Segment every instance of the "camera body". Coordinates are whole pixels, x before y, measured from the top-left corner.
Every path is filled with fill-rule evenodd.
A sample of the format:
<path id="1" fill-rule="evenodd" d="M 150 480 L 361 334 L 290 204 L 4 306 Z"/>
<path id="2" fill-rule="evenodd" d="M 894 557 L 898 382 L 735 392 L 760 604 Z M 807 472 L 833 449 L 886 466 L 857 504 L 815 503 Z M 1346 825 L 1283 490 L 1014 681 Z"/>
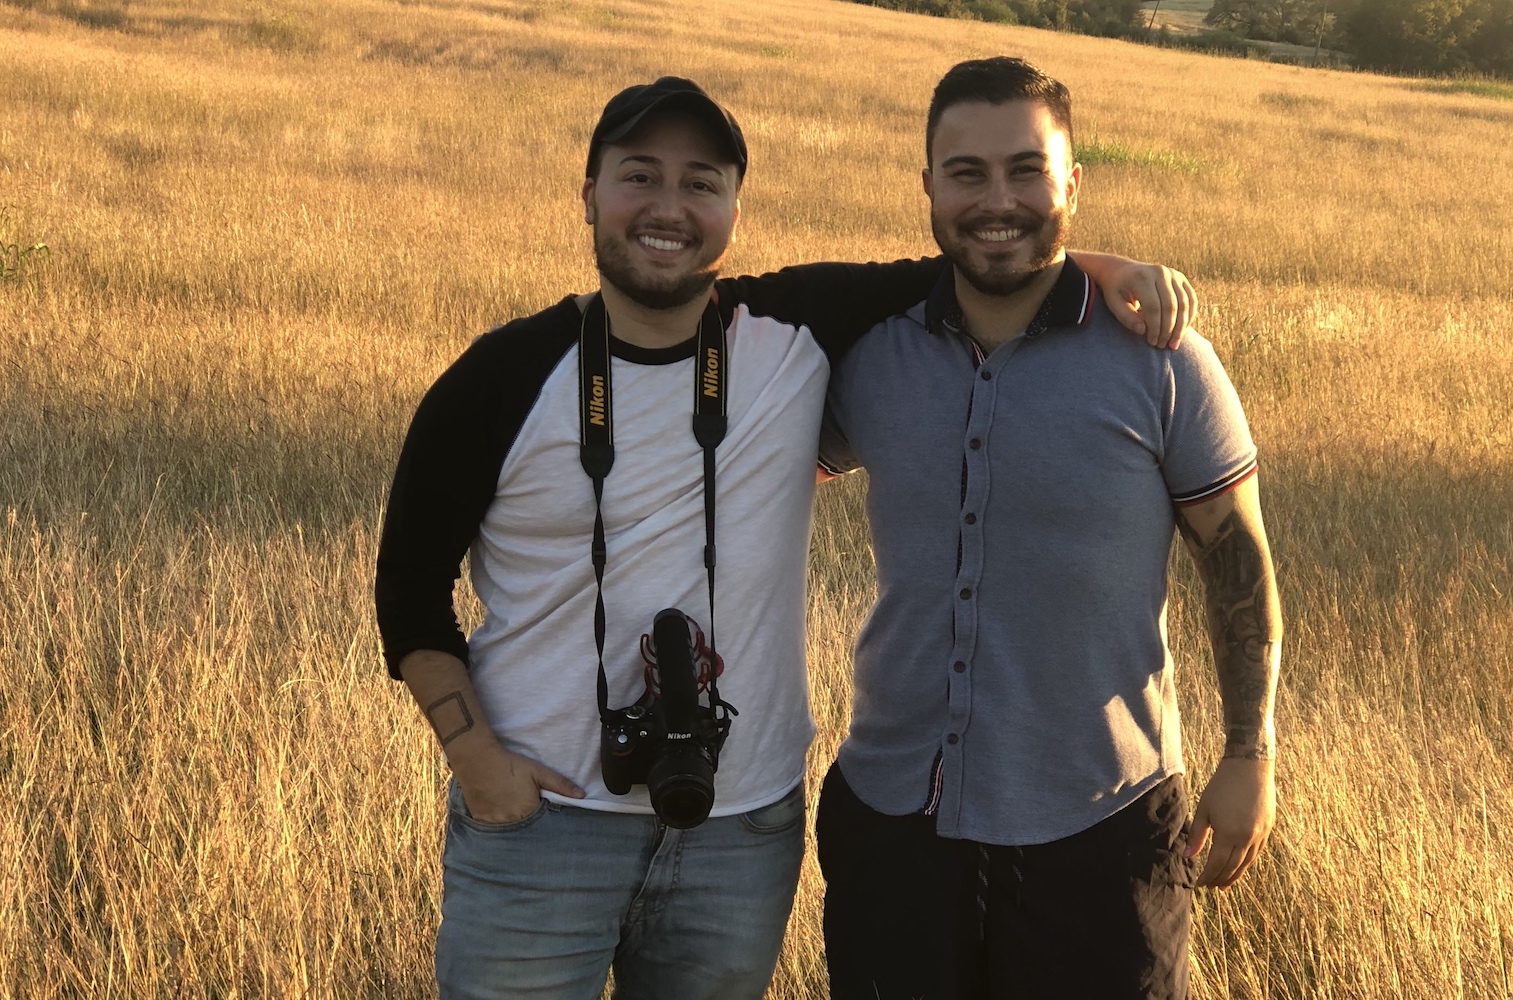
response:
<path id="1" fill-rule="evenodd" d="M 687 830 L 706 820 L 714 803 L 714 778 L 720 751 L 730 730 L 730 720 L 713 707 L 699 704 L 699 682 L 695 666 L 694 628 L 688 616 L 676 609 L 665 609 L 655 616 L 652 633 L 659 691 L 650 686 L 638 701 L 624 708 L 606 711 L 601 721 L 601 770 L 606 787 L 612 794 L 625 795 L 634 784 L 646 784 L 654 811 L 669 827 Z"/>

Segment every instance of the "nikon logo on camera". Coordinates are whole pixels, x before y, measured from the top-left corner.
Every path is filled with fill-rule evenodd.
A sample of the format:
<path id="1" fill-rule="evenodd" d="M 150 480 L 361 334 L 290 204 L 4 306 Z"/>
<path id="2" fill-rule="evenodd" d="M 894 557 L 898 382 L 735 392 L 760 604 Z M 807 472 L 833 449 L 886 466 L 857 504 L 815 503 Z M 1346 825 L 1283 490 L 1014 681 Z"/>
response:
<path id="1" fill-rule="evenodd" d="M 604 377 L 596 374 L 591 377 L 591 394 L 588 402 L 589 418 L 591 424 L 598 426 L 606 426 L 606 409 L 605 405 L 606 389 Z"/>
<path id="2" fill-rule="evenodd" d="M 718 352 L 712 348 L 707 350 L 705 366 L 702 375 L 702 392 L 705 397 L 718 398 L 719 360 Z"/>

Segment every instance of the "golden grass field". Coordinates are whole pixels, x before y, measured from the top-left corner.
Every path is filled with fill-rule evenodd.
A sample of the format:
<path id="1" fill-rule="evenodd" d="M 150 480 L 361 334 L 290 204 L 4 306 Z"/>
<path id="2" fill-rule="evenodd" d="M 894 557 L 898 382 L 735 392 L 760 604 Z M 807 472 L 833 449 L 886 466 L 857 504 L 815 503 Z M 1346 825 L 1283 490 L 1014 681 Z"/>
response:
<path id="1" fill-rule="evenodd" d="M 1206 300 L 1201 320 L 1243 395 L 1263 457 L 1263 490 L 1286 609 L 1279 825 L 1267 856 L 1234 890 L 1200 892 L 1193 954 L 1195 998 L 1506 998 L 1513 995 L 1513 112 L 1513 101 L 1425 92 L 1407 81 L 1233 61 L 1103 40 L 916 17 L 823 0 L 695 3 L 684 0 L 117 0 L 0 1 L 0 994 L 0 998 L 425 998 L 438 900 L 444 762 L 406 692 L 384 678 L 369 601 L 375 538 L 389 476 L 409 414 L 425 387 L 478 331 L 595 283 L 577 196 L 587 135 L 602 103 L 621 86 L 673 71 L 700 79 L 745 125 L 753 160 L 732 268 L 751 271 L 812 259 L 889 259 L 932 252 L 919 185 L 925 107 L 934 81 L 958 59 L 1002 52 L 1028 55 L 1072 86 L 1088 169 L 1075 243 L 1180 266 Z M 810 630 L 818 778 L 847 726 L 849 647 L 871 594 L 858 480 L 820 491 Z M 1170 612 L 1192 771 L 1200 784 L 1220 749 L 1218 706 L 1191 575 L 1178 557 Z M 823 998 L 818 871 L 808 867 L 772 998 Z"/>

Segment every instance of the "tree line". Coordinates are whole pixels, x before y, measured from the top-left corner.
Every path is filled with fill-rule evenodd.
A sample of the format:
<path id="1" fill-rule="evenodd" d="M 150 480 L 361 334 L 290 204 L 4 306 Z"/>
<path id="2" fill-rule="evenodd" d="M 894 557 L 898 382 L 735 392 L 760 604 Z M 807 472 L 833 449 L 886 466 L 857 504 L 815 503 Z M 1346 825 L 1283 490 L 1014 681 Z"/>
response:
<path id="1" fill-rule="evenodd" d="M 1513 78 L 1513 0 L 1215 0 L 1204 22 L 1231 38 L 1310 45 L 1346 54 L 1356 66 L 1389 72 L 1423 75 L 1479 74 Z M 877 6 L 913 12 L 999 22 L 1114 37 L 1149 38 L 1148 17 L 1138 0 L 857 0 Z"/>
<path id="2" fill-rule="evenodd" d="M 1128 37 L 1135 33 L 1140 24 L 1141 0 L 856 0 L 862 3 L 897 10 L 941 16 L 964 18 L 1115 37 Z"/>
<path id="3" fill-rule="evenodd" d="M 1513 77 L 1513 0 L 1215 0 L 1204 22 L 1248 38 L 1322 45 L 1348 53 L 1358 67 L 1413 74 L 1481 74 Z"/>

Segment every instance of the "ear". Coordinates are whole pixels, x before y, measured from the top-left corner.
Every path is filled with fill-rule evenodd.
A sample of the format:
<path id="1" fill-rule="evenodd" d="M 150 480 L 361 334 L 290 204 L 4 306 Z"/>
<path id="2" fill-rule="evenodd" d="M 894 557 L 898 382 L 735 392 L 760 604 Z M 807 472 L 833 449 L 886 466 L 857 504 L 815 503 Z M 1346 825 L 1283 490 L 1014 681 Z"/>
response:
<path id="1" fill-rule="evenodd" d="M 1082 173 L 1082 164 L 1074 162 L 1067 180 L 1067 216 L 1075 216 L 1077 209 L 1078 195 Z"/>
<path id="2" fill-rule="evenodd" d="M 580 194 L 584 204 L 585 223 L 589 225 L 595 224 L 596 206 L 594 197 L 596 184 L 594 178 L 586 178 Z"/>
<path id="3" fill-rule="evenodd" d="M 933 176 L 928 166 L 922 169 L 921 174 L 923 189 L 928 199 L 933 202 Z"/>
<path id="4" fill-rule="evenodd" d="M 741 215 L 741 203 L 738 196 L 734 205 L 734 209 L 730 242 L 734 244 Z"/>

